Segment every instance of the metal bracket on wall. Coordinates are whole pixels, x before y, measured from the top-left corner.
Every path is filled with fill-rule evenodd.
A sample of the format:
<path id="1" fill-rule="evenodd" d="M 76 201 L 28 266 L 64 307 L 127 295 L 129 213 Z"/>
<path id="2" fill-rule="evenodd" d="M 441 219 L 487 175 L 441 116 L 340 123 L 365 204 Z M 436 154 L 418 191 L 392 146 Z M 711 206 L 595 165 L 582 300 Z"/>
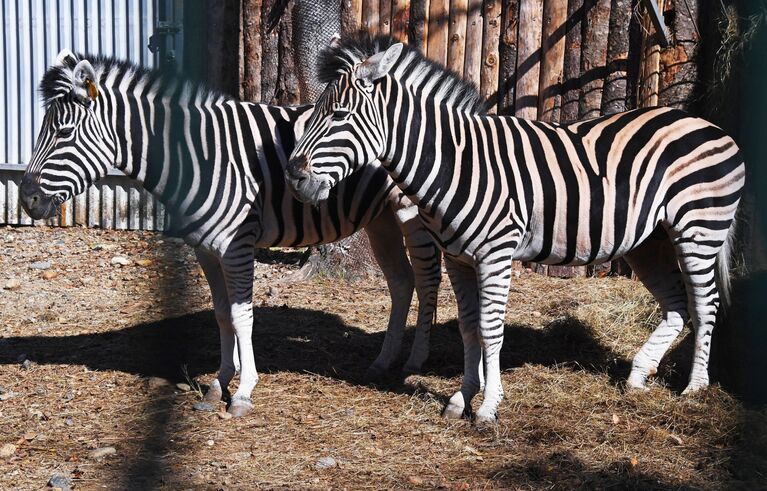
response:
<path id="1" fill-rule="evenodd" d="M 148 49 L 153 53 L 157 53 L 161 48 L 161 42 L 165 36 L 174 35 L 180 32 L 182 27 L 180 23 L 163 21 L 159 21 L 156 25 L 153 33 L 149 39 Z"/>
<path id="2" fill-rule="evenodd" d="M 668 31 L 665 24 L 657 4 L 656 0 L 642 0 L 651 19 L 656 32 L 659 44 L 663 48 L 667 48 L 670 44 L 668 37 Z"/>

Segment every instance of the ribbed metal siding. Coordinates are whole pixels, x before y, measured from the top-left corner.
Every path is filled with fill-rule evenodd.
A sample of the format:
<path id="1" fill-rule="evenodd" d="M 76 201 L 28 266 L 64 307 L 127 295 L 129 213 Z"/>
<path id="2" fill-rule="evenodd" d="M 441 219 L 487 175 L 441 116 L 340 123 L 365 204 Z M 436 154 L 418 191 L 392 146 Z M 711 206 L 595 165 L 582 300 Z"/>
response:
<path id="1" fill-rule="evenodd" d="M 147 45 L 157 19 L 158 5 L 167 13 L 180 12 L 176 0 L 2 0 L 2 20 L 0 40 L 0 53 L 4 54 L 0 74 L 0 224 L 32 224 L 31 220 L 18 204 L 18 187 L 24 168 L 30 157 L 43 117 L 43 109 L 38 96 L 37 88 L 42 76 L 61 49 L 68 48 L 75 52 L 108 55 L 131 60 L 144 66 L 155 67 L 159 58 L 148 50 Z M 116 172 L 62 207 L 61 218 L 52 220 L 50 224 L 99 226 L 104 228 L 163 229 L 165 222 L 162 207 L 149 195 Z"/>

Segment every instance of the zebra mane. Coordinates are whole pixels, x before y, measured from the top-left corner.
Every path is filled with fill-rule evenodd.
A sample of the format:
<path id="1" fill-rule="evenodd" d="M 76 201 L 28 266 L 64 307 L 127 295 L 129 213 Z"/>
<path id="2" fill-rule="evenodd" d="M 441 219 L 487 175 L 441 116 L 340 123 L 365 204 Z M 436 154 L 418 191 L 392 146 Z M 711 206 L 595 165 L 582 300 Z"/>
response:
<path id="1" fill-rule="evenodd" d="M 358 64 L 374 54 L 384 51 L 391 46 L 399 41 L 389 36 L 373 36 L 366 31 L 360 31 L 355 34 L 344 36 L 335 44 L 326 48 L 321 52 L 317 61 L 318 65 L 318 78 L 321 83 L 331 83 L 341 75 L 350 71 Z M 417 50 L 407 45 L 403 45 L 402 53 L 393 71 L 406 64 L 409 72 L 422 74 L 429 78 L 438 78 L 432 89 L 435 93 L 451 94 L 451 100 L 460 101 L 460 105 L 473 113 L 484 113 L 484 102 L 475 85 L 442 65 L 427 58 Z"/>
<path id="2" fill-rule="evenodd" d="M 203 82 L 190 80 L 172 71 L 164 69 L 151 69 L 136 64 L 130 61 L 99 55 L 92 55 L 79 53 L 74 55 L 77 61 L 82 60 L 88 60 L 94 68 L 101 86 L 105 86 L 108 77 L 116 72 L 118 76 L 116 80 L 121 80 L 127 73 L 132 78 L 140 79 L 146 77 L 149 85 L 160 79 L 158 94 L 164 93 L 166 89 L 190 86 L 205 94 L 218 98 L 233 99 L 231 96 L 211 88 Z M 62 65 L 51 66 L 44 74 L 39 86 L 39 91 L 43 104 L 47 109 L 55 100 L 69 96 L 72 89 L 72 73 L 74 68 L 73 64 L 66 62 Z"/>

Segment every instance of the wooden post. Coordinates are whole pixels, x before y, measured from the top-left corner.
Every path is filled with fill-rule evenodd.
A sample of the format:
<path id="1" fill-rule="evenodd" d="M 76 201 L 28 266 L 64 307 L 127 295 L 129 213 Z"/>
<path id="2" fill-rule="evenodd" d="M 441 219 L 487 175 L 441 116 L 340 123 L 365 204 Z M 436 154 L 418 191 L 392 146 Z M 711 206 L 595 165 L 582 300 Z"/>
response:
<path id="1" fill-rule="evenodd" d="M 426 44 L 425 44 L 427 32 L 427 16 L 428 0 L 410 0 L 410 15 L 409 38 L 409 44 L 424 53 L 426 52 Z"/>
<path id="2" fill-rule="evenodd" d="M 480 71 L 481 69 L 483 20 L 482 19 L 482 0 L 469 0 L 468 6 L 464 70 L 463 77 L 474 84 L 479 88 L 481 81 Z"/>
<path id="3" fill-rule="evenodd" d="M 696 25 L 699 9 L 699 0 L 673 0 L 670 5 L 670 9 L 674 14 L 674 20 L 672 30 L 674 44 L 660 52 L 659 104 L 695 112 L 696 102 L 700 95 L 701 83 L 698 72 L 698 58 L 700 43 L 699 35 Z"/>
<path id="4" fill-rule="evenodd" d="M 543 121 L 554 122 L 560 122 L 561 98 L 561 87 L 563 75 L 564 62 L 565 32 L 567 20 L 567 4 L 558 0 L 546 0 L 544 4 L 543 16 L 542 55 L 539 89 L 538 118 Z"/>
<path id="5" fill-rule="evenodd" d="M 262 0 L 243 0 L 242 8 L 243 38 L 243 64 L 242 99 L 250 101 L 257 101 L 261 99 L 261 45 L 261 18 Z"/>
<path id="6" fill-rule="evenodd" d="M 564 123 L 578 120 L 579 112 L 580 86 L 581 85 L 580 74 L 581 41 L 583 10 L 583 0 L 569 0 L 568 7 L 565 43 L 565 52 L 563 74 L 562 107 L 560 113 L 560 122 Z"/>
<path id="7" fill-rule="evenodd" d="M 265 33 L 266 18 L 275 0 L 263 0 L 261 24 L 261 49 L 262 53 L 261 62 L 261 94 L 260 101 L 264 103 L 274 103 L 277 83 L 278 71 L 278 57 L 279 25 L 270 33 Z"/>
<path id="8" fill-rule="evenodd" d="M 603 114 L 610 114 L 625 111 L 627 107 L 627 75 L 628 63 L 630 24 L 632 12 L 630 0 L 612 0 L 610 15 L 606 65 L 608 70 L 605 77 L 602 97 L 601 110 Z"/>
<path id="9" fill-rule="evenodd" d="M 510 115 L 514 114 L 514 106 L 516 79 L 517 54 L 518 50 L 517 43 L 519 8 L 519 0 L 504 0 L 503 5 L 502 25 L 499 49 L 500 64 L 498 88 L 499 114 Z"/>
<path id="10" fill-rule="evenodd" d="M 380 0 L 379 12 L 378 29 L 379 34 L 386 35 L 391 35 L 392 4 L 392 0 Z"/>
<path id="11" fill-rule="evenodd" d="M 290 10 L 283 15 L 280 21 L 279 32 L 279 43 L 278 74 L 277 87 L 275 95 L 276 103 L 280 105 L 292 105 L 299 104 L 301 101 L 298 76 L 295 64 L 295 47 L 293 41 L 293 14 L 294 10 Z"/>
<path id="12" fill-rule="evenodd" d="M 601 114 L 601 104 L 605 67 L 607 56 L 607 43 L 609 30 L 610 0 L 585 0 L 581 50 L 581 95 L 579 103 L 579 119 L 595 118 Z"/>
<path id="13" fill-rule="evenodd" d="M 410 4 L 409 0 L 392 0 L 392 18 L 391 35 L 400 42 L 408 42 L 408 27 L 410 19 Z"/>
<path id="14" fill-rule="evenodd" d="M 499 70 L 499 46 L 501 27 L 501 16 L 502 10 L 501 0 L 485 0 L 484 5 L 484 29 L 482 48 L 482 63 L 480 71 L 480 93 L 484 99 L 489 99 L 492 94 L 497 94 L 497 86 Z M 488 111 L 490 113 L 496 113 L 496 101 L 492 101 L 493 103 Z"/>
<path id="15" fill-rule="evenodd" d="M 516 116 L 527 119 L 537 119 L 538 95 L 540 76 L 541 44 L 542 28 L 543 0 L 520 0 L 519 28 L 518 37 L 520 41 L 518 48 L 517 76 L 515 110 Z"/>
<path id="16" fill-rule="evenodd" d="M 379 21 L 380 17 L 379 0 L 362 0 L 362 27 L 369 32 L 373 34 L 379 34 Z"/>
<path id="17" fill-rule="evenodd" d="M 430 0 L 427 45 L 427 56 L 433 60 L 443 65 L 447 64 L 448 25 L 449 15 L 449 0 Z"/>
<path id="18" fill-rule="evenodd" d="M 448 43 L 447 66 L 449 69 L 462 76 L 464 72 L 464 66 L 466 39 L 468 0 L 451 0 L 450 5 L 450 19 L 448 29 Z"/>
<path id="19" fill-rule="evenodd" d="M 645 12 L 643 19 L 642 53 L 643 59 L 640 75 L 639 94 L 638 107 L 649 107 L 658 105 L 659 70 L 660 70 L 660 50 L 649 14 Z"/>

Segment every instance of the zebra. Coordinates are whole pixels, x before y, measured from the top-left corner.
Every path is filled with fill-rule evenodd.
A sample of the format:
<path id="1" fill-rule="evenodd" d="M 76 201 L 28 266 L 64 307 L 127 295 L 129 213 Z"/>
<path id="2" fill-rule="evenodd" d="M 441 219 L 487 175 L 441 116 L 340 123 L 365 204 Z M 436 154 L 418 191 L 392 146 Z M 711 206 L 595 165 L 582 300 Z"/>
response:
<path id="1" fill-rule="evenodd" d="M 205 395 L 205 401 L 219 401 L 237 370 L 241 381 L 228 409 L 233 416 L 244 416 L 252 410 L 251 393 L 258 381 L 251 338 L 253 319 L 252 291 L 255 247 L 300 246 L 336 241 L 364 228 L 390 290 L 392 306 L 382 350 L 365 376 L 374 380 L 387 374 L 398 356 L 414 288 L 419 301 L 415 341 L 403 372 L 418 372 L 428 355 L 429 332 L 434 315 L 441 272 L 441 255 L 417 217 L 415 207 L 398 190 L 381 168 L 360 173 L 316 208 L 296 201 L 287 190 L 283 173 L 293 144 L 313 110 L 313 106 L 281 107 L 239 101 L 204 86 L 158 70 L 151 70 L 111 58 L 76 55 L 65 49 L 43 76 L 39 89 L 46 108 L 43 124 L 20 188 L 20 202 L 34 220 L 55 216 L 60 204 L 83 191 L 115 166 L 165 204 L 175 233 L 193 248 L 208 281 L 220 334 L 221 360 L 219 371 Z"/>
<path id="2" fill-rule="evenodd" d="M 690 319 L 695 331 L 694 361 L 685 395 L 708 386 L 708 364 L 711 335 L 720 303 L 727 300 L 729 240 L 745 177 L 743 160 L 736 143 L 719 128 L 699 118 L 671 108 L 641 109 L 570 124 L 543 123 L 514 117 L 483 114 L 477 91 L 452 73 L 392 39 L 361 33 L 346 37 L 324 51 L 319 60 L 323 81 L 329 84 L 292 153 L 286 174 L 289 186 L 300 200 L 319 204 L 339 182 L 378 159 L 402 191 L 418 206 L 419 215 L 445 255 L 445 265 L 458 301 L 460 329 L 464 344 L 464 376 L 461 388 L 448 401 L 443 415 L 454 418 L 471 412 L 471 399 L 480 391 L 480 359 L 484 355 L 484 399 L 475 416 L 478 423 L 494 422 L 503 394 L 498 360 L 504 334 L 504 318 L 511 278 L 512 259 L 562 265 L 594 264 L 624 257 L 661 306 L 662 321 L 634 357 L 627 387 L 642 390 L 667 349 Z"/>

